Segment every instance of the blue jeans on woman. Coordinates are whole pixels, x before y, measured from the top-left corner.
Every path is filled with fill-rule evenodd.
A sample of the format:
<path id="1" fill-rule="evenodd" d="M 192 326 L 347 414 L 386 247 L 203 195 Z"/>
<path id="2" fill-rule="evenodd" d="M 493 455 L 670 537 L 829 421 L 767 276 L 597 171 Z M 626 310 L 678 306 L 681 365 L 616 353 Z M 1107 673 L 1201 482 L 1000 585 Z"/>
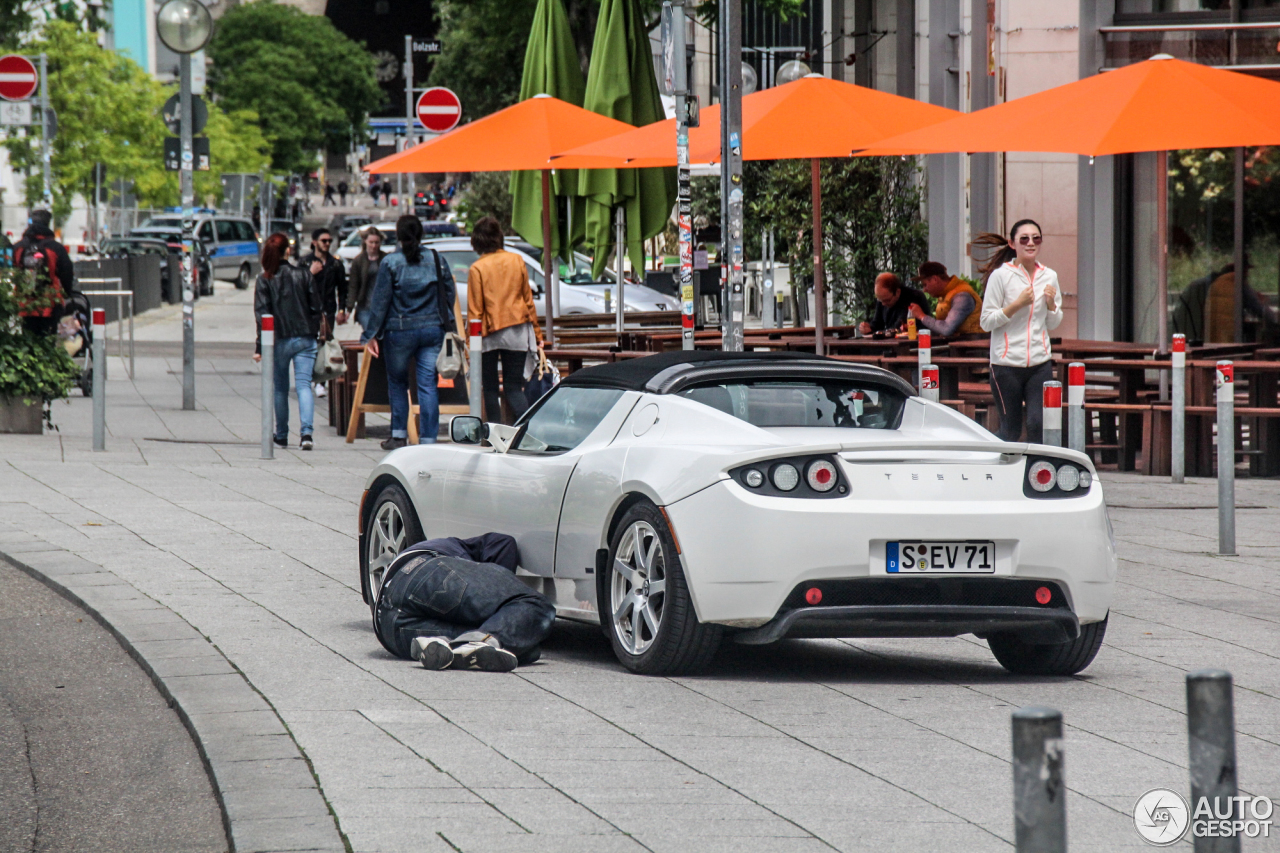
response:
<path id="1" fill-rule="evenodd" d="M 420 443 L 436 443 L 439 429 L 439 411 L 436 370 L 436 361 L 443 342 L 443 329 L 439 325 L 415 329 L 386 331 L 382 341 L 386 364 L 391 412 L 391 437 L 396 438 L 408 438 L 409 399 L 407 384 L 408 367 L 411 361 L 416 361 L 416 376 L 420 414 L 419 429 Z"/>
<path id="2" fill-rule="evenodd" d="M 301 435 L 313 435 L 314 401 L 312 382 L 313 370 L 318 351 L 318 339 L 308 336 L 278 338 L 274 345 L 274 383 L 275 437 L 277 441 L 287 441 L 289 419 L 288 400 L 289 366 L 293 364 L 295 385 L 298 402 Z"/>

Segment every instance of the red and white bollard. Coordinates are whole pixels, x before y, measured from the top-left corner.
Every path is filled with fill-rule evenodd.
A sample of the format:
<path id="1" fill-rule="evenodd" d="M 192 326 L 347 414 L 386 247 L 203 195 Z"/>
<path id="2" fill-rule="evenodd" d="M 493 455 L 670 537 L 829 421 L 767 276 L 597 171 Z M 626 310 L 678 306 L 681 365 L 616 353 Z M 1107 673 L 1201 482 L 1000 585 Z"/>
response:
<path id="1" fill-rule="evenodd" d="M 1186 335 L 1175 333 L 1172 337 L 1171 368 L 1172 393 L 1171 430 L 1171 467 L 1172 483 L 1185 483 L 1185 424 L 1186 382 L 1185 374 L 1186 362 Z"/>
<path id="2" fill-rule="evenodd" d="M 95 308 L 92 312 L 92 341 L 91 357 L 93 410 L 92 445 L 93 451 L 105 451 L 105 408 L 106 350 L 105 309 Z"/>
<path id="3" fill-rule="evenodd" d="M 274 455 L 273 433 L 274 429 L 274 316 L 266 313 L 261 319 L 260 343 L 261 361 L 261 459 L 273 459 Z"/>
<path id="4" fill-rule="evenodd" d="M 470 415 L 483 419 L 482 406 L 483 401 L 481 376 L 482 370 L 482 320 L 473 318 L 469 322 L 469 365 L 468 378 Z"/>
<path id="5" fill-rule="evenodd" d="M 918 356 L 918 386 L 923 392 L 923 368 L 927 365 L 932 365 L 931 331 L 922 327 L 917 334 Z"/>
<path id="6" fill-rule="evenodd" d="M 1060 382 L 1053 380 L 1045 383 L 1043 387 L 1042 428 L 1042 444 L 1062 447 L 1062 386 Z"/>
<path id="7" fill-rule="evenodd" d="M 1086 423 L 1084 406 L 1085 398 L 1085 363 L 1073 362 L 1068 365 L 1068 448 L 1081 453 L 1086 453 Z"/>
<path id="8" fill-rule="evenodd" d="M 928 400 L 935 402 L 939 402 L 939 368 L 931 364 L 922 364 L 920 368 L 921 376 L 920 388 L 921 390 L 921 396 Z"/>
<path id="9" fill-rule="evenodd" d="M 1219 537 L 1219 555 L 1236 555 L 1234 493 L 1235 467 L 1234 428 L 1234 369 L 1232 360 L 1217 361 L 1216 370 L 1217 433 Z"/>

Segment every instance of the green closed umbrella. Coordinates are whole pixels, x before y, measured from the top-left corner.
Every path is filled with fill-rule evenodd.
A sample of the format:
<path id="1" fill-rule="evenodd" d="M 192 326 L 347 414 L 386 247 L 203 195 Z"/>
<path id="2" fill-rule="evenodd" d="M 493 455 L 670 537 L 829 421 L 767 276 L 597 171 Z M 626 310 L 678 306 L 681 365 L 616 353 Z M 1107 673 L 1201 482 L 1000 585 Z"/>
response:
<path id="1" fill-rule="evenodd" d="M 639 127 L 666 119 L 656 80 L 650 43 L 637 0 L 602 0 L 597 24 L 583 106 L 589 110 Z M 664 230 L 677 196 L 675 168 L 650 168 L 646 169 L 594 169 L 583 172 L 577 192 L 586 197 L 585 242 L 594 251 L 593 276 L 600 277 L 614 241 L 612 219 L 614 207 L 625 208 L 626 245 L 634 270 L 644 269 L 643 241 Z"/>
<path id="2" fill-rule="evenodd" d="M 585 86 L 575 45 L 561 0 L 539 0 L 527 47 L 520 93 L 521 101 L 541 95 L 549 95 L 576 106 L 582 106 Z M 543 173 L 539 171 L 519 171 L 511 173 L 510 188 L 513 199 L 512 228 L 532 245 L 542 248 L 544 243 L 543 198 Z M 574 235 L 567 234 L 569 214 L 551 199 L 550 235 L 551 251 L 569 259 L 571 246 L 582 241 L 585 205 L 584 199 L 574 198 L 576 206 L 571 216 Z M 578 176 L 577 170 L 558 170 L 550 178 L 550 194 L 558 198 L 577 196 Z"/>

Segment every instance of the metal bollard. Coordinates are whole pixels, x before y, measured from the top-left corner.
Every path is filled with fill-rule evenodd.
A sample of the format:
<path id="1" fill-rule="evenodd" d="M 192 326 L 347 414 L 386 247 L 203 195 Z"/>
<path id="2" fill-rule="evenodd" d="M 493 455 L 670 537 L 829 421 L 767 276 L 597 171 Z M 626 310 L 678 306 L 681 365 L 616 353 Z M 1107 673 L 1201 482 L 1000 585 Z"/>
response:
<path id="1" fill-rule="evenodd" d="M 1085 363 L 1073 362 L 1068 365 L 1068 448 L 1081 453 L 1086 453 L 1086 425 L 1084 405 L 1085 397 Z"/>
<path id="2" fill-rule="evenodd" d="M 1062 714 L 1058 710 L 1046 707 L 1030 706 L 1013 711 L 1012 718 L 1015 845 L 1016 853 L 1066 853 L 1067 845 Z"/>
<path id="3" fill-rule="evenodd" d="M 1237 796 L 1237 774 L 1231 673 L 1218 669 L 1205 669 L 1189 673 L 1186 677 L 1191 805 L 1193 815 L 1204 796 L 1210 810 L 1216 810 L 1214 817 L 1230 813 L 1230 819 L 1241 820 L 1243 804 L 1230 798 Z M 1193 842 L 1195 853 L 1240 853 L 1239 833 L 1233 837 L 1194 837 Z"/>
<path id="4" fill-rule="evenodd" d="M 1186 380 L 1185 376 L 1186 354 L 1186 338 L 1184 334 L 1173 334 L 1172 339 L 1171 366 L 1172 386 L 1171 435 L 1171 467 L 1172 483 L 1185 483 L 1185 428 Z"/>
<path id="5" fill-rule="evenodd" d="M 932 365 L 931 346 L 931 330 L 921 328 L 917 334 L 918 356 L 917 385 L 923 392 L 923 370 L 926 365 Z M 931 399 L 938 399 L 936 395 Z"/>
<path id="6" fill-rule="evenodd" d="M 1234 426 L 1234 370 L 1232 360 L 1217 361 L 1216 371 L 1218 492 L 1219 535 L 1219 555 L 1235 555 L 1235 507 L 1234 503 L 1235 467 Z"/>
<path id="7" fill-rule="evenodd" d="M 261 459 L 274 459 L 274 444 L 273 440 L 274 422 L 274 322 L 273 315 L 262 315 L 261 322 L 260 344 L 261 348 L 261 410 L 262 414 L 261 431 Z"/>
<path id="8" fill-rule="evenodd" d="M 92 451 L 105 451 L 105 400 L 106 354 L 105 309 L 92 309 L 92 392 L 93 402 Z"/>
<path id="9" fill-rule="evenodd" d="M 939 368 L 931 364 L 925 363 L 920 366 L 921 378 L 921 396 L 934 402 L 938 402 L 940 393 L 939 386 Z"/>
<path id="10" fill-rule="evenodd" d="M 1054 379 L 1045 383 L 1043 387 L 1042 430 L 1042 444 L 1062 447 L 1062 384 Z"/>
<path id="11" fill-rule="evenodd" d="M 469 368 L 468 375 L 470 414 L 483 419 L 482 406 L 483 399 L 482 392 L 482 320 L 472 318 L 469 322 Z"/>

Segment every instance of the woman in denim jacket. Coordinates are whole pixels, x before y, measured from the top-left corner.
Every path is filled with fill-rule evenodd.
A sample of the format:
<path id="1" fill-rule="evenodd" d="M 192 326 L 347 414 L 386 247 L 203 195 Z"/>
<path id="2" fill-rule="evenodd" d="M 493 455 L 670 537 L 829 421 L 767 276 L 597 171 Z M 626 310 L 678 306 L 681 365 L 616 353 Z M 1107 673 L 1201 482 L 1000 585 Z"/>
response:
<path id="1" fill-rule="evenodd" d="M 391 416 L 391 438 L 381 444 L 384 450 L 393 450 L 407 444 L 409 404 L 407 374 L 410 361 L 415 359 L 420 413 L 420 443 L 434 443 L 437 439 L 439 421 L 436 364 L 445 329 L 454 323 L 455 285 L 448 264 L 443 262 L 434 250 L 424 253 L 421 246 L 422 228 L 420 220 L 414 215 L 404 215 L 397 220 L 396 235 L 400 250 L 383 258 L 369 305 L 369 325 L 363 331 L 361 339 L 371 357 L 379 358 L 381 338 L 385 353 Z"/>

